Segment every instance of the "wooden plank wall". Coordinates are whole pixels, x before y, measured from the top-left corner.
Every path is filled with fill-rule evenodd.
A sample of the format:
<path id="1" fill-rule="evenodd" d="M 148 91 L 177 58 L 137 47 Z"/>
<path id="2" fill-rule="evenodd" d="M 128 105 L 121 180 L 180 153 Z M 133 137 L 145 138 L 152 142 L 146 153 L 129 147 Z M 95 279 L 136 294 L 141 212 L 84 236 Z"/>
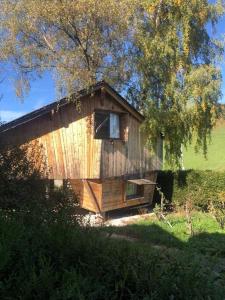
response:
<path id="1" fill-rule="evenodd" d="M 78 197 L 80 202 L 81 207 L 90 211 L 98 213 L 100 208 L 101 211 L 102 209 L 102 185 L 100 181 L 98 180 L 88 180 L 88 182 L 90 186 L 96 200 L 97 200 L 97 204 L 92 198 L 84 181 L 80 180 L 75 180 L 71 179 L 73 180 L 69 180 L 71 186 L 73 190 Z"/>
<path id="2" fill-rule="evenodd" d="M 18 145 L 35 142 L 39 145 L 46 162 L 49 179 L 87 179 L 110 178 L 119 177 L 128 174 L 134 174 L 142 172 L 147 172 L 153 169 L 153 161 L 158 167 L 158 163 L 144 147 L 143 140 L 139 132 L 141 123 L 132 116 L 109 95 L 103 98 L 99 95 L 85 97 L 80 103 L 81 111 L 77 110 L 74 104 L 70 103 L 56 111 L 44 115 L 27 123 L 5 132 L 1 135 L 1 139 L 5 144 Z M 98 109 L 117 112 L 121 114 L 122 124 L 123 140 L 108 140 L 94 139 L 94 111 Z"/>
<path id="3" fill-rule="evenodd" d="M 142 197 L 135 199 L 126 200 L 125 190 L 126 186 L 126 182 L 120 179 L 108 179 L 102 181 L 102 211 L 109 211 L 111 210 L 123 208 L 130 207 L 147 203 L 151 204 L 152 202 L 153 197 L 155 189 L 155 185 L 144 185 L 144 197 Z M 155 182 L 157 176 L 157 172 L 152 172 L 145 176 L 146 179 L 149 179 Z"/>
<path id="4" fill-rule="evenodd" d="M 82 103 L 80 112 L 76 109 L 74 104 L 71 103 L 55 112 L 53 114 L 49 113 L 18 127 L 1 134 L 1 139 L 5 144 L 14 145 L 21 145 L 27 143 L 38 142 L 43 153 L 48 167 L 49 179 L 88 178 L 99 178 L 100 174 L 101 140 L 93 139 L 93 113 L 97 100 L 89 97 L 89 98 L 83 100 Z"/>
<path id="5" fill-rule="evenodd" d="M 72 188 L 75 193 L 79 198 L 81 207 L 86 209 L 90 211 L 98 213 L 99 211 L 104 212 L 122 208 L 130 207 L 138 205 L 147 203 L 151 204 L 154 195 L 155 185 L 144 185 L 144 196 L 136 199 L 126 200 L 125 190 L 126 184 L 125 180 L 119 179 L 107 179 L 105 180 L 88 180 L 95 198 L 93 198 L 83 180 L 70 180 L 70 184 Z M 149 179 L 155 182 L 157 176 L 157 172 L 151 172 L 144 177 L 147 179 Z M 97 199 L 97 204 L 95 203 Z"/>
<path id="6" fill-rule="evenodd" d="M 123 175 L 143 173 L 151 171 L 153 168 L 153 161 L 155 164 L 156 169 L 159 165 L 155 163 L 155 159 L 153 155 L 144 146 L 144 141 L 142 132 L 140 130 L 140 122 L 136 120 L 133 116 L 129 116 L 128 121 L 128 140 L 103 140 L 102 145 L 102 159 L 101 159 L 103 163 L 102 168 L 102 178 L 111 178 Z"/>

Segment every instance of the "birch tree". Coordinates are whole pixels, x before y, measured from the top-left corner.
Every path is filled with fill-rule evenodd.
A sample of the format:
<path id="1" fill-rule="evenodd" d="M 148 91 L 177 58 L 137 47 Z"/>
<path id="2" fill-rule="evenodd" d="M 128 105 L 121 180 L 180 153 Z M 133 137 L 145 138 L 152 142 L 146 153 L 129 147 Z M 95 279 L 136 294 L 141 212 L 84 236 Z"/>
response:
<path id="1" fill-rule="evenodd" d="M 219 102 L 221 95 L 221 72 L 218 63 L 223 53 L 223 43 L 209 34 L 210 24 L 213 29 L 224 12 L 224 5 L 221 1 L 211 4 L 206 0 L 191 0 L 187 1 L 173 0 L 148 0 L 143 2 L 144 9 L 141 20 L 136 42 L 138 46 L 137 65 L 140 80 L 138 93 L 140 102 L 146 117 L 145 127 L 150 145 L 155 144 L 159 135 L 163 133 L 166 159 L 171 165 L 179 165 L 182 154 L 182 145 L 186 146 L 191 142 L 195 143 L 196 150 L 202 149 L 205 155 L 207 151 L 207 142 L 214 124 L 219 114 Z"/>

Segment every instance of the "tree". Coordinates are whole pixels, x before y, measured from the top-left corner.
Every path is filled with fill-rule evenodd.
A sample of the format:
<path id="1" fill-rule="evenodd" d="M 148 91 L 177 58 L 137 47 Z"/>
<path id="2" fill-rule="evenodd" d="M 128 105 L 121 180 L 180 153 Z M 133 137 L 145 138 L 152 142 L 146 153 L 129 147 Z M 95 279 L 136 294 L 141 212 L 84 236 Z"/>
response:
<path id="1" fill-rule="evenodd" d="M 201 147 L 206 155 L 207 148 L 207 139 L 219 113 L 218 104 L 221 94 L 221 73 L 217 66 L 217 60 L 223 50 L 222 44 L 211 37 L 206 29 L 210 22 L 214 26 L 224 11 L 221 1 L 211 4 L 206 0 L 140 0 L 101 0 L 2 0 L 0 12 L 0 54 L 3 60 L 11 61 L 18 70 L 18 95 L 22 92 L 21 86 L 29 89 L 29 82 L 35 72 L 40 75 L 46 70 L 54 71 L 58 89 L 67 93 L 85 88 L 99 80 L 104 79 L 115 86 L 118 90 L 127 93 L 128 98 L 139 107 L 145 116 L 145 122 L 143 127 L 146 133 L 148 143 L 152 148 L 161 133 L 164 137 L 166 159 L 172 164 L 179 164 L 182 152 L 181 145 L 186 146 L 195 136 L 196 140 L 196 149 Z"/>
<path id="2" fill-rule="evenodd" d="M 152 1 L 146 0 L 144 4 L 144 12 L 141 17 L 143 21 L 140 25 L 136 41 L 139 49 L 137 59 L 137 65 L 140 79 L 139 88 L 139 100 L 146 117 L 145 127 L 149 144 L 154 144 L 161 132 L 163 134 L 166 159 L 171 164 L 179 165 L 182 152 L 182 145 L 186 146 L 195 139 L 196 150 L 201 147 L 206 155 L 207 149 L 207 139 L 210 135 L 211 130 L 219 113 L 219 107 L 218 102 L 221 95 L 221 72 L 218 67 L 218 58 L 223 52 L 223 44 L 210 36 L 207 29 L 210 23 L 214 26 L 224 11 L 224 7 L 220 1 L 213 5 L 206 0 L 192 0 L 188 1 L 170 0 L 156 0 Z"/>
<path id="3" fill-rule="evenodd" d="M 29 87 L 29 82 L 34 70 L 38 75 L 47 70 L 53 71 L 57 82 L 58 89 L 68 92 L 84 88 L 104 78 L 112 84 L 123 82 L 129 75 L 129 68 L 126 62 L 129 58 L 128 54 L 130 47 L 128 40 L 132 34 L 129 30 L 130 19 L 134 12 L 134 5 L 135 1 L 125 0 L 116 1 L 114 0 L 34 0 L 1 0 L 0 25 L 2 29 L 0 51 L 6 60 L 10 60 L 20 73 L 17 79 L 17 92 L 19 96 L 22 92 L 23 88 Z"/>

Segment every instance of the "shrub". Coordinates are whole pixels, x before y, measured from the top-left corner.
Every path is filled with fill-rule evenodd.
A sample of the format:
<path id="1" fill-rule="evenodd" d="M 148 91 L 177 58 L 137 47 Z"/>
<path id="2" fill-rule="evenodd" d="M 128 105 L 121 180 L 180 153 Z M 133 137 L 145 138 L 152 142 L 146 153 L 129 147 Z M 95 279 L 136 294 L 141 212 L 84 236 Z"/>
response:
<path id="1" fill-rule="evenodd" d="M 38 227 L 31 223 L 29 226 L 14 217 L 8 217 L 0 216 L 0 299 L 69 299 L 89 299 L 93 300 L 110 299 L 212 299 L 222 299 L 224 295 L 223 285 L 218 286 L 215 278 L 210 270 L 210 265 L 200 264 L 201 258 L 177 252 L 176 255 L 168 252 L 123 241 L 116 241 L 106 237 L 93 230 L 62 222 L 44 223 Z"/>
<path id="2" fill-rule="evenodd" d="M 42 148 L 38 143 L 34 142 L 18 147 L 0 147 L 0 209 L 8 211 L 13 211 L 21 214 L 29 214 L 28 218 L 30 219 L 32 214 L 35 219 L 40 221 L 47 218 L 62 218 L 66 213 L 68 222 L 72 222 L 75 214 L 74 210 L 77 203 L 77 197 L 73 194 L 71 192 L 67 186 L 60 188 L 55 188 L 51 185 L 52 181 L 45 179 L 48 172 L 45 162 L 44 156 L 42 152 Z"/>
<path id="3" fill-rule="evenodd" d="M 45 189 L 46 183 L 43 175 L 44 165 L 36 163 L 40 160 L 41 150 L 38 145 L 25 145 L 21 147 L 10 147 L 0 148 L 0 208 L 10 210 L 14 209 L 15 210 L 27 208 L 33 205 L 37 198 L 44 199 L 45 195 Z"/>
<path id="4" fill-rule="evenodd" d="M 209 203 L 218 199 L 221 192 L 225 191 L 225 172 L 205 171 L 188 170 L 186 171 L 178 171 L 174 172 L 170 171 L 159 171 L 157 180 L 158 184 L 161 188 L 167 200 L 169 200 L 173 205 L 178 206 L 184 206 L 187 199 L 191 199 L 194 206 L 199 209 L 207 210 Z M 159 197 L 156 192 L 154 197 L 156 202 L 158 201 Z"/>
<path id="5" fill-rule="evenodd" d="M 220 194 L 219 192 L 219 197 L 213 201 L 211 201 L 208 208 L 209 208 L 209 211 L 214 217 L 222 230 L 224 230 L 225 226 L 225 192 L 221 192 Z"/>

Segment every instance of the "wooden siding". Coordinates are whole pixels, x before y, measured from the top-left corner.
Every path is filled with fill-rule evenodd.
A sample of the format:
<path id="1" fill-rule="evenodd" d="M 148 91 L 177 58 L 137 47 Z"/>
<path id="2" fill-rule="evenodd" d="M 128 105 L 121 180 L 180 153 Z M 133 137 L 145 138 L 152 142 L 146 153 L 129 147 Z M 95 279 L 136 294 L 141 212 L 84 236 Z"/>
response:
<path id="1" fill-rule="evenodd" d="M 20 145 L 37 141 L 43 152 L 48 167 L 49 179 L 61 179 L 96 178 L 100 178 L 100 166 L 101 140 L 93 139 L 93 112 L 95 107 L 98 103 L 98 99 L 93 97 L 94 98 L 88 98 L 82 101 L 80 113 L 72 103 L 51 114 L 49 113 L 25 124 L 5 132 L 1 134 L 1 140 L 4 144 L 15 145 Z"/>
<path id="2" fill-rule="evenodd" d="M 102 211 L 104 212 L 122 208 L 130 207 L 147 203 L 151 204 L 152 202 L 153 197 L 155 188 L 155 185 L 144 185 L 144 193 L 143 197 L 127 200 L 126 197 L 126 191 L 125 193 L 126 185 L 126 181 L 119 179 L 109 179 L 107 180 L 103 180 L 102 183 Z M 157 174 L 156 172 L 151 172 L 151 173 L 145 176 L 145 178 L 154 181 L 156 180 Z"/>
<path id="3" fill-rule="evenodd" d="M 123 127 L 123 131 L 127 133 L 127 138 L 120 140 L 102 140 L 102 156 L 101 161 L 103 162 L 102 167 L 102 178 L 109 178 L 118 177 L 122 175 L 133 174 L 139 174 L 147 172 L 153 170 L 153 163 L 156 170 L 159 166 L 159 160 L 156 159 L 153 154 L 151 155 L 149 151 L 144 147 L 143 135 L 140 129 L 140 122 L 133 117 L 129 115 L 129 117 L 126 116 L 126 121 L 123 121 L 122 125 Z"/>
<path id="4" fill-rule="evenodd" d="M 35 143 L 39 145 L 46 163 L 49 179 L 99 179 L 120 177 L 124 175 L 142 173 L 158 168 L 159 163 L 144 147 L 142 134 L 140 132 L 140 122 L 120 105 L 110 96 L 96 94 L 85 98 L 80 102 L 80 111 L 76 109 L 75 104 L 71 103 L 64 106 L 58 110 L 53 111 L 12 129 L 0 134 L 0 139 L 3 144 L 16 145 L 22 145 L 26 143 Z M 94 139 L 94 110 L 102 110 L 113 111 L 121 114 L 121 126 L 122 140 L 106 140 Z"/>
<path id="5" fill-rule="evenodd" d="M 126 185 L 126 181 L 119 179 L 107 179 L 105 180 L 69 180 L 70 184 L 73 190 L 78 197 L 80 201 L 80 206 L 83 208 L 93 212 L 100 213 L 122 208 L 130 207 L 148 203 L 151 204 L 154 195 L 155 185 L 144 185 L 144 192 L 143 197 L 139 197 L 134 199 L 126 200 L 126 191 L 125 193 Z M 155 181 L 157 176 L 157 172 L 151 172 L 144 177 L 151 180 Z"/>
<path id="6" fill-rule="evenodd" d="M 96 180 L 86 180 L 88 181 L 80 180 L 69 180 L 70 184 L 73 190 L 78 197 L 80 202 L 80 206 L 83 208 L 93 212 L 97 212 L 98 213 L 102 211 L 102 185 L 100 181 Z"/>

